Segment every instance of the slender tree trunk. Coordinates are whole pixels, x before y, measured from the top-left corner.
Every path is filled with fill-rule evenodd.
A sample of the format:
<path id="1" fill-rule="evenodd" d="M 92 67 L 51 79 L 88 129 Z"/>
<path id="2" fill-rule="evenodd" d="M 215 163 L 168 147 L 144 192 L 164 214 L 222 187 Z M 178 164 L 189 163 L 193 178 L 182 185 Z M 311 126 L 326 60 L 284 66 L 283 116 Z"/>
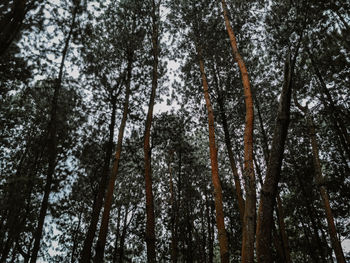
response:
<path id="1" fill-rule="evenodd" d="M 212 232 L 213 232 L 213 228 L 211 222 L 212 221 L 211 218 L 212 211 L 208 195 L 209 194 L 205 193 L 206 201 L 206 213 L 207 221 L 208 229 L 207 227 L 208 235 L 208 261 L 209 263 L 213 263 L 213 259 L 214 255 L 213 250 L 213 244 L 214 240 Z"/>
<path id="2" fill-rule="evenodd" d="M 221 262 L 224 263 L 229 262 L 229 254 L 228 247 L 227 234 L 225 229 L 224 218 L 223 204 L 222 197 L 222 190 L 218 172 L 217 147 L 216 148 L 215 136 L 214 115 L 210 100 L 207 80 L 204 67 L 204 61 L 203 61 L 201 48 L 199 42 L 198 32 L 194 32 L 197 36 L 196 43 L 197 54 L 199 62 L 200 71 L 201 75 L 204 94 L 208 115 L 209 137 L 210 158 L 211 162 L 211 168 L 212 180 L 214 188 L 214 193 L 216 216 L 216 222 L 218 231 L 218 235 L 220 250 Z"/>
<path id="3" fill-rule="evenodd" d="M 339 112 L 333 99 L 329 91 L 321 73 L 319 70 L 317 65 L 311 53 L 309 51 L 308 53 L 312 63 L 312 66 L 315 72 L 315 74 L 321 86 L 321 92 L 320 90 L 322 101 L 325 107 L 328 108 L 328 113 L 332 122 L 343 147 L 347 155 L 348 160 L 350 160 L 350 137 L 347 130 L 346 125 L 345 127 L 344 122 L 339 114 Z M 324 98 L 324 95 L 326 95 L 326 98 Z"/>
<path id="4" fill-rule="evenodd" d="M 19 159 L 19 163 L 16 169 L 16 172 L 13 179 L 10 181 L 8 186 L 9 190 L 4 197 L 4 205 L 3 222 L 0 224 L 4 224 L 0 232 L 1 236 L 0 243 L 1 252 L 0 263 L 6 262 L 6 260 L 8 257 L 12 246 L 20 233 L 21 223 L 20 213 L 24 203 L 25 199 L 21 192 L 18 192 L 18 189 L 23 187 L 19 182 L 19 178 L 22 177 L 25 172 L 23 170 L 23 164 L 27 155 L 29 150 L 29 146 L 27 145 L 23 153 Z M 34 162 L 35 164 L 36 158 Z"/>
<path id="5" fill-rule="evenodd" d="M 158 79 L 159 47 L 159 34 L 158 30 L 159 22 L 159 5 L 157 5 L 155 0 L 152 0 L 152 45 L 153 61 L 152 84 L 151 94 L 149 103 L 144 135 L 144 156 L 145 178 L 146 202 L 146 234 L 147 256 L 147 262 L 152 263 L 156 262 L 156 247 L 155 228 L 154 205 L 152 187 L 151 153 L 150 140 L 151 127 L 152 123 L 156 92 L 158 84 Z"/>
<path id="6" fill-rule="evenodd" d="M 109 181 L 106 195 L 103 214 L 99 233 L 98 240 L 96 246 L 96 254 L 94 260 L 95 263 L 103 262 L 105 246 L 108 229 L 109 220 L 112 203 L 113 199 L 114 187 L 118 172 L 120 159 L 122 148 L 123 137 L 128 115 L 129 107 L 130 90 L 132 70 L 132 59 L 133 55 L 131 52 L 128 59 L 127 79 L 126 92 L 122 119 L 119 131 L 116 149 L 115 159 L 114 159 L 112 171 Z"/>
<path id="7" fill-rule="evenodd" d="M 245 201 L 243 197 L 241 184 L 240 179 L 238 174 L 238 170 L 236 164 L 236 160 L 235 160 L 231 142 L 229 130 L 226 116 L 225 111 L 225 99 L 219 87 L 219 84 L 217 72 L 213 73 L 217 94 L 217 102 L 219 106 L 219 108 L 220 116 L 224 132 L 225 142 L 229 158 L 230 164 L 234 179 L 235 185 L 236 195 L 238 203 L 240 217 L 243 227 L 244 219 Z"/>
<path id="8" fill-rule="evenodd" d="M 310 255 L 312 260 L 314 261 L 312 262 L 318 263 L 319 261 L 314 249 L 312 248 L 310 240 L 307 229 L 304 222 L 302 220 L 300 216 L 299 217 L 299 221 L 301 222 L 303 229 L 304 234 L 308 247 L 308 249 L 311 255 Z"/>
<path id="9" fill-rule="evenodd" d="M 317 251 L 318 249 L 320 261 L 316 256 L 317 260 L 317 262 L 325 262 L 325 256 L 323 250 L 323 246 L 321 240 L 319 236 L 319 229 L 316 223 L 315 217 L 316 217 L 313 211 L 314 209 L 312 206 L 312 197 L 310 197 L 310 193 L 308 193 L 306 188 L 305 186 L 305 182 L 303 182 L 303 179 L 300 173 L 297 173 L 297 178 L 301 192 L 302 198 L 302 202 L 303 202 L 310 220 L 313 232 L 313 243 L 317 249 L 311 249 L 310 252 L 311 255 L 316 254 L 315 251 Z M 291 161 L 295 170 L 297 170 L 298 165 L 297 162 L 294 157 L 293 152 L 292 152 L 290 156 L 291 157 Z M 291 150 L 292 149 L 289 145 L 289 149 Z M 300 221 L 302 222 L 301 218 Z"/>
<path id="10" fill-rule="evenodd" d="M 324 184 L 325 184 L 325 180 L 322 174 L 321 166 L 319 158 L 319 154 L 318 145 L 316 137 L 315 125 L 309 112 L 306 110 L 306 116 L 309 130 L 309 134 L 311 141 L 312 150 L 313 156 L 313 161 L 315 169 L 316 175 L 316 183 L 319 189 L 322 199 L 326 215 L 328 226 L 328 231 L 330 236 L 333 249 L 337 258 L 337 262 L 341 263 L 345 263 L 345 259 L 343 251 L 340 243 L 338 238 L 333 215 L 330 205 L 328 194 Z"/>
<path id="11" fill-rule="evenodd" d="M 116 96 L 112 94 L 111 103 L 112 109 L 110 122 L 109 129 L 109 136 L 105 155 L 103 165 L 103 167 L 97 193 L 94 200 L 92 210 L 90 222 L 83 245 L 83 249 L 82 249 L 79 262 L 81 263 L 90 262 L 92 256 L 91 251 L 95 234 L 97 227 L 105 193 L 109 176 L 108 175 L 113 146 L 114 129 L 115 125 L 116 111 Z"/>
<path id="12" fill-rule="evenodd" d="M 268 139 L 266 133 L 263 123 L 261 114 L 259 101 L 258 101 L 255 96 L 255 100 L 254 102 L 256 106 L 258 115 L 258 118 L 260 126 L 262 138 L 263 145 L 263 149 L 264 157 L 266 163 L 266 167 L 268 165 L 269 155 L 268 143 Z"/>
<path id="13" fill-rule="evenodd" d="M 48 168 L 46 182 L 44 189 L 44 193 L 39 214 L 38 223 L 36 230 L 34 234 L 34 244 L 31 257 L 30 263 L 35 263 L 37 259 L 38 253 L 40 248 L 40 244 L 46 215 L 49 204 L 49 196 L 51 192 L 52 183 L 56 165 L 57 153 L 57 124 L 58 102 L 59 97 L 62 84 L 63 72 L 65 61 L 69 46 L 70 41 L 73 31 L 75 25 L 77 10 L 78 12 L 78 4 L 75 5 L 72 15 L 72 21 L 70 26 L 70 30 L 66 39 L 64 48 L 62 53 L 62 57 L 57 82 L 55 86 L 50 117 L 50 121 L 48 131 Z"/>
<path id="14" fill-rule="evenodd" d="M 80 212 L 78 218 L 78 224 L 74 233 L 73 240 L 73 245 L 71 255 L 71 263 L 74 263 L 76 258 L 76 252 L 78 244 L 78 235 L 80 228 L 82 216 L 82 212 Z"/>
<path id="15" fill-rule="evenodd" d="M 178 248 L 177 239 L 177 234 L 175 226 L 176 214 L 176 198 L 175 200 L 173 181 L 172 167 L 171 165 L 174 153 L 175 152 L 171 150 L 169 154 L 169 163 L 168 167 L 169 173 L 169 179 L 170 197 L 171 213 L 170 217 L 171 237 L 171 260 L 173 263 L 177 263 L 177 257 L 178 251 L 177 253 Z"/>
<path id="16" fill-rule="evenodd" d="M 239 53 L 235 36 L 229 20 L 227 8 L 225 0 L 222 0 L 222 5 L 225 24 L 228 34 L 234 58 L 238 64 L 241 74 L 244 91 L 246 111 L 246 120 L 244 136 L 244 175 L 246 191 L 246 197 L 243 229 L 242 252 L 242 262 L 246 263 L 254 262 L 254 247 L 255 235 L 256 213 L 256 191 L 254 170 L 253 163 L 253 129 L 254 115 L 252 94 L 247 70 L 243 59 Z"/>
<path id="17" fill-rule="evenodd" d="M 118 261 L 119 249 L 118 245 L 120 234 L 120 229 L 121 211 L 121 207 L 118 208 L 117 218 L 117 222 L 116 231 L 115 230 L 116 235 L 114 244 L 115 244 L 114 246 L 112 262 L 115 263 L 119 262 Z"/>
<path id="18" fill-rule="evenodd" d="M 284 218 L 283 208 L 282 204 L 282 200 L 279 194 L 277 196 L 277 209 L 276 209 L 279 225 L 280 235 L 281 235 L 284 253 L 284 259 L 286 263 L 291 263 L 290 250 L 290 248 L 288 238 L 285 227 Z"/>
<path id="19" fill-rule="evenodd" d="M 14 0 L 13 3 L 13 7 L 11 13 L 10 13 L 3 18 L 0 22 L 0 56 L 2 56 L 13 41 L 17 35 L 23 22 L 25 16 L 26 0 Z"/>
<path id="20" fill-rule="evenodd" d="M 205 225 L 205 220 L 206 222 L 205 216 L 205 212 L 206 208 L 204 204 L 202 204 L 201 215 L 201 233 L 202 237 L 200 247 L 200 262 L 207 263 L 207 257 L 206 244 L 207 236 L 206 238 Z"/>
<path id="21" fill-rule="evenodd" d="M 278 234 L 278 232 L 274 223 L 272 226 L 272 238 L 273 244 L 276 250 L 277 254 L 277 262 L 285 262 L 284 252 L 282 243 Z"/>
<path id="22" fill-rule="evenodd" d="M 315 170 L 316 178 L 315 178 L 323 203 L 326 215 L 328 226 L 328 230 L 331 240 L 332 246 L 336 256 L 338 263 L 345 263 L 345 259 L 343 251 L 340 242 L 338 238 L 333 215 L 330 205 L 330 203 L 327 191 L 325 187 L 325 180 L 322 174 L 321 164 L 319 157 L 319 149 L 317 141 L 316 134 L 315 125 L 311 115 L 307 107 L 302 107 L 298 102 L 295 95 L 294 101 L 298 108 L 305 114 L 307 121 L 312 150 L 313 162 Z"/>
<path id="23" fill-rule="evenodd" d="M 128 229 L 128 224 L 127 220 L 129 212 L 129 208 L 130 207 L 126 206 L 124 218 L 123 225 L 122 234 L 120 239 L 119 254 L 119 262 L 124 262 L 124 246 L 126 237 L 127 227 Z"/>
<path id="24" fill-rule="evenodd" d="M 93 242 L 95 235 L 103 202 L 106 192 L 107 185 L 109 180 L 109 175 L 111 158 L 113 149 L 113 145 L 114 131 L 116 119 L 116 103 L 119 90 L 117 94 L 113 94 L 113 90 L 111 93 L 111 103 L 112 109 L 110 122 L 109 127 L 109 134 L 107 146 L 100 180 L 97 192 L 94 199 L 89 227 L 84 241 L 83 248 L 81 253 L 79 262 L 81 263 L 90 262 L 92 256 L 91 253 Z M 123 85 L 125 75 L 123 73 L 121 77 L 115 88 L 116 91 L 121 88 L 122 83 Z"/>
<path id="25" fill-rule="evenodd" d="M 280 102 L 275 125 L 271 150 L 265 180 L 261 192 L 261 200 L 260 198 L 257 226 L 257 256 L 258 262 L 271 262 L 271 237 L 273 221 L 273 211 L 277 195 L 278 182 L 279 182 L 285 142 L 287 136 L 288 130 L 290 111 L 290 106 L 292 83 L 292 75 L 294 62 L 291 62 L 290 54 L 289 54 L 285 64 L 284 81 Z"/>
<path id="26" fill-rule="evenodd" d="M 178 165 L 177 163 L 178 168 L 177 185 L 177 190 L 176 207 L 175 226 L 175 230 L 174 230 L 177 240 L 177 256 L 178 258 L 181 250 L 179 241 L 181 238 L 182 233 L 179 232 L 180 226 L 180 210 L 182 194 L 182 150 L 180 147 L 177 153 L 178 155 Z"/>

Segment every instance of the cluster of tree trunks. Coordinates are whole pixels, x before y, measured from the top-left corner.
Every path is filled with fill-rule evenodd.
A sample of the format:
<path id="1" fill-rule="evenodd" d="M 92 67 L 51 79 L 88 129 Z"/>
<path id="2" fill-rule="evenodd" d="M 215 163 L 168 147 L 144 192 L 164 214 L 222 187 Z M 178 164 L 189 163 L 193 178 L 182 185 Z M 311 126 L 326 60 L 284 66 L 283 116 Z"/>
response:
<path id="1" fill-rule="evenodd" d="M 242 226 L 242 240 L 241 261 L 245 263 L 253 263 L 256 257 L 258 263 L 272 262 L 272 243 L 283 262 L 290 263 L 291 259 L 288 238 L 284 221 L 282 201 L 278 191 L 285 145 L 289 127 L 291 97 L 294 80 L 294 70 L 299 44 L 293 58 L 289 52 L 285 60 L 284 79 L 273 134 L 270 150 L 260 111 L 259 101 L 255 100 L 263 141 L 263 150 L 267 169 L 264 181 L 258 163 L 254 158 L 253 147 L 253 136 L 254 118 L 253 97 L 246 65 L 238 49 L 236 37 L 230 22 L 226 0 L 221 0 L 223 16 L 233 55 L 241 74 L 245 104 L 244 159 L 242 173 L 245 188 L 245 200 L 232 146 L 227 118 L 225 114 L 225 100 L 220 85 L 220 75 L 213 66 L 212 70 L 221 122 L 224 133 L 225 143 L 234 180 L 240 218 Z M 103 262 L 111 209 L 122 149 L 123 138 L 129 111 L 134 50 L 128 50 L 127 68 L 110 94 L 110 103 L 112 107 L 109 128 L 109 134 L 102 171 L 98 188 L 93 204 L 90 222 L 80 257 L 80 263 L 90 262 L 92 258 L 92 249 L 101 211 L 103 206 L 102 219 L 97 242 L 94 263 Z M 151 5 L 151 20 L 152 30 L 151 34 L 153 63 L 151 92 L 149 101 L 144 133 L 144 171 L 146 202 L 146 230 L 145 237 L 147 249 L 147 263 L 157 262 L 156 251 L 155 218 L 152 184 L 152 155 L 150 142 L 153 111 L 158 85 L 160 1 L 152 0 Z M 25 262 L 35 263 L 37 260 L 55 172 L 58 152 L 57 125 L 60 91 L 62 86 L 64 65 L 75 25 L 79 5 L 75 4 L 72 15 L 71 25 L 65 41 L 57 80 L 54 85 L 49 124 L 47 130 L 47 142 L 48 162 L 43 197 L 40 208 L 36 230 L 33 236 L 33 249 L 28 252 L 20 251 Z M 219 175 L 218 158 L 215 134 L 215 118 L 211 100 L 205 66 L 201 36 L 198 21 L 194 21 L 192 29 L 207 112 L 209 136 L 209 147 L 216 220 L 221 262 L 229 263 L 229 246 L 225 223 L 222 188 Z M 345 257 L 338 237 L 322 170 L 314 122 L 308 107 L 302 107 L 294 96 L 295 105 L 304 113 L 307 123 L 315 172 L 315 179 L 324 207 L 331 244 L 338 262 L 345 263 Z M 332 120 L 341 146 L 340 152 L 344 151 L 346 155 L 342 154 L 343 160 L 350 160 L 350 137 L 319 69 L 311 53 L 307 51 L 320 86 L 321 100 Z M 178 194 L 174 189 L 172 163 L 175 150 L 171 149 L 169 153 L 169 169 L 171 244 L 171 261 L 177 263 L 179 251 L 178 236 L 179 219 L 177 202 L 180 198 L 181 168 L 181 150 L 178 154 L 179 170 Z M 0 56 L 4 53 L 17 35 L 23 22 L 26 11 L 26 0 L 15 0 L 11 11 L 0 22 Z M 117 229 L 112 262 L 122 262 L 124 258 L 124 244 L 129 223 L 128 216 L 134 210 L 125 206 L 124 216 L 121 220 L 121 206 L 118 211 Z M 113 149 L 114 130 L 116 121 L 117 99 L 116 90 L 125 83 L 125 96 L 122 119 L 120 124 L 113 166 L 110 174 L 110 166 Z M 0 262 L 5 262 L 13 243 L 18 241 L 19 232 L 15 229 L 19 222 L 15 219 L 16 210 L 8 211 L 9 239 L 3 250 Z M 214 224 L 211 219 L 212 207 L 206 194 L 206 209 L 201 214 L 208 227 L 209 261 L 212 262 L 214 257 Z M 323 255 L 322 242 L 319 236 L 317 223 L 314 217 L 310 216 L 312 227 L 319 251 L 323 259 L 328 255 Z M 192 233 L 190 205 L 186 209 L 188 240 L 187 247 L 191 248 Z M 257 217 L 256 214 L 256 186 L 254 163 L 261 186 L 261 192 Z M 43 146 L 36 154 L 33 169 L 45 151 Z M 70 261 L 74 261 L 77 246 L 75 237 Z M 310 246 L 310 231 L 303 225 L 305 236 Z M 30 198 L 33 185 L 28 183 L 28 194 Z M 311 216 L 313 208 L 306 203 L 306 208 Z M 312 253 L 311 258 L 318 263 L 318 256 Z M 306 195 L 301 179 L 298 178 L 302 191 Z M 273 212 L 276 208 L 277 222 L 274 222 Z M 81 219 L 80 213 L 77 228 L 80 229 Z M 187 256 L 190 262 L 193 256 L 190 252 Z M 123 220 L 123 230 L 119 228 Z M 275 226 L 279 225 L 279 234 Z M 326 241 L 325 233 L 322 238 Z M 295 166 L 297 162 L 292 160 Z"/>

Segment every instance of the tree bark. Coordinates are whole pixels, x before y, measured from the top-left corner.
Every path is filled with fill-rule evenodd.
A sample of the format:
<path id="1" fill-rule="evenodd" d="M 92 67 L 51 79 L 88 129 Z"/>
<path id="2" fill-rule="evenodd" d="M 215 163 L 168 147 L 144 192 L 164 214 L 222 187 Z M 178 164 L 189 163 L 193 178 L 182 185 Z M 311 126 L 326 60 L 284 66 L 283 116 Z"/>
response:
<path id="1" fill-rule="evenodd" d="M 71 255 L 71 263 L 74 263 L 76 258 L 76 252 L 78 245 L 78 235 L 80 228 L 82 217 L 83 212 L 80 212 L 78 218 L 78 224 L 75 231 L 73 235 L 73 245 Z"/>
<path id="2" fill-rule="evenodd" d="M 98 239 L 96 246 L 96 254 L 94 260 L 95 263 L 103 262 L 105 245 L 108 229 L 109 220 L 113 197 L 115 182 L 118 174 L 119 164 L 122 148 L 123 137 L 128 115 L 129 107 L 129 100 L 131 91 L 130 87 L 131 85 L 132 67 L 132 63 L 133 55 L 131 51 L 128 58 L 127 75 L 127 79 L 125 99 L 123 111 L 123 115 L 119 131 L 116 149 L 115 160 L 114 158 L 113 166 L 108 185 L 107 190 L 101 224 Z"/>
<path id="3" fill-rule="evenodd" d="M 315 179 L 321 196 L 325 211 L 328 225 L 328 230 L 330 237 L 332 246 L 336 256 L 338 263 L 345 263 L 345 259 L 343 251 L 340 242 L 338 238 L 333 215 L 330 205 L 330 203 L 327 191 L 325 187 L 325 179 L 322 173 L 321 165 L 319 157 L 319 149 L 317 141 L 316 134 L 315 125 L 312 117 L 307 107 L 302 107 L 297 101 L 296 96 L 294 101 L 297 106 L 306 116 L 309 133 L 309 135 L 311 142 L 312 151 L 314 168 L 315 168 L 316 177 Z"/>
<path id="4" fill-rule="evenodd" d="M 176 205 L 176 201 L 174 191 L 173 179 L 172 168 L 171 164 L 173 159 L 174 151 L 170 149 L 169 156 L 169 162 L 168 166 L 169 174 L 169 182 L 171 213 L 170 218 L 171 238 L 171 260 L 173 263 L 177 263 L 178 246 L 177 241 L 177 233 L 175 223 L 176 225 L 176 209 L 177 209 Z"/>
<path id="5" fill-rule="evenodd" d="M 91 250 L 96 231 L 101 209 L 103 204 L 103 201 L 108 181 L 108 177 L 111 155 L 112 155 L 113 143 L 114 132 L 116 113 L 116 96 L 112 95 L 111 101 L 112 107 L 111 117 L 110 121 L 109 130 L 109 135 L 104 161 L 101 177 L 99 184 L 98 190 L 94 200 L 92 210 L 90 222 L 84 243 L 79 262 L 81 263 L 90 262 L 91 258 Z"/>
<path id="6" fill-rule="evenodd" d="M 118 207 L 117 220 L 117 224 L 115 234 L 116 235 L 115 238 L 113 254 L 112 262 L 115 263 L 117 263 L 119 258 L 119 249 L 118 244 L 120 236 L 120 228 L 121 214 L 121 210 L 122 206 Z"/>
<path id="7" fill-rule="evenodd" d="M 213 228 L 211 222 L 212 221 L 211 219 L 212 211 L 208 194 L 207 195 L 207 191 L 205 194 L 206 208 L 206 214 L 207 222 L 208 228 L 207 226 L 208 236 L 208 263 L 213 263 L 214 252 L 213 251 L 213 244 L 214 240 L 213 235 Z"/>
<path id="8" fill-rule="evenodd" d="M 266 176 L 261 192 L 261 200 L 260 198 L 257 226 L 257 256 L 258 262 L 271 262 L 272 258 L 271 249 L 271 237 L 273 221 L 273 211 L 277 195 L 277 191 L 283 157 L 284 147 L 288 131 L 290 112 L 290 106 L 292 83 L 292 75 L 294 62 L 291 62 L 290 54 L 289 54 L 285 64 L 284 77 L 284 82 L 276 120 L 272 144 Z"/>
<path id="9" fill-rule="evenodd" d="M 312 244 L 314 244 L 317 249 L 313 249 L 310 250 L 310 254 L 314 257 L 314 255 L 316 255 L 315 259 L 316 257 L 317 262 L 326 262 L 325 255 L 323 251 L 323 245 L 319 236 L 319 228 L 316 222 L 316 218 L 317 216 L 314 212 L 314 208 L 312 204 L 312 198 L 306 188 L 303 179 L 303 178 L 299 171 L 297 174 L 297 178 L 303 199 L 302 200 L 306 209 L 309 218 L 311 222 L 311 226 L 313 231 Z M 297 170 L 298 164 L 294 157 L 293 151 L 290 156 L 291 157 L 291 161 L 295 170 Z M 319 253 L 318 258 L 315 252 L 317 251 L 318 250 Z M 289 145 L 289 147 L 290 152 L 292 148 Z M 302 222 L 301 217 L 300 220 Z"/>
<path id="10" fill-rule="evenodd" d="M 291 263 L 290 250 L 290 248 L 288 238 L 285 227 L 284 218 L 283 208 L 282 204 L 282 200 L 279 194 L 277 194 L 277 209 L 276 209 L 279 225 L 280 234 L 282 239 L 283 248 L 284 254 L 284 261 L 287 263 Z"/>
<path id="11" fill-rule="evenodd" d="M 277 235 L 277 233 L 273 234 L 274 243 L 277 251 L 278 251 L 277 246 L 283 246 L 283 257 L 281 257 L 284 262 L 289 263 L 291 262 L 290 255 L 289 243 L 288 238 L 285 227 L 282 200 L 278 192 L 277 197 L 277 202 L 276 211 L 278 219 L 279 231 L 281 236 L 281 240 Z M 266 133 L 264 128 L 261 114 L 260 109 L 259 102 L 255 95 L 255 104 L 257 108 L 258 117 L 262 136 L 263 150 L 265 162 L 266 166 L 268 166 L 269 156 L 268 141 Z M 261 174 L 259 175 L 260 172 L 258 170 L 259 166 L 257 166 L 257 163 L 254 157 L 255 165 L 257 169 L 258 177 L 262 188 L 263 182 Z"/>
<path id="12" fill-rule="evenodd" d="M 159 44 L 159 34 L 158 30 L 159 22 L 159 5 L 157 5 L 155 0 L 153 0 L 152 3 L 152 47 L 153 61 L 152 84 L 151 94 L 149 103 L 144 135 L 144 156 L 145 178 L 146 204 L 146 234 L 147 256 L 147 262 L 152 263 L 156 262 L 156 247 L 155 228 L 154 205 L 152 187 L 151 153 L 150 140 L 151 127 L 152 123 L 153 115 L 153 110 L 155 102 L 156 91 L 158 86 L 158 82 Z"/>
<path id="13" fill-rule="evenodd" d="M 315 73 L 316 76 L 321 86 L 321 98 L 324 105 L 328 110 L 327 112 L 332 122 L 343 147 L 347 155 L 348 161 L 350 161 L 350 137 L 342 119 L 340 115 L 339 117 L 339 112 L 333 99 L 329 91 L 321 73 L 318 68 L 311 53 L 308 50 L 308 54 L 311 60 L 313 69 L 314 69 Z M 326 98 L 324 98 L 324 95 L 326 95 Z"/>
<path id="14" fill-rule="evenodd" d="M 50 117 L 50 121 L 48 131 L 48 167 L 45 187 L 44 189 L 44 193 L 39 214 L 38 223 L 36 230 L 34 234 L 34 244 L 31 256 L 30 263 L 35 263 L 37 259 L 38 253 L 40 248 L 40 244 L 46 215 L 49 204 L 49 196 L 51 192 L 52 183 L 56 165 L 57 153 L 57 124 L 58 102 L 59 97 L 62 84 L 63 72 L 65 61 L 69 46 L 70 41 L 73 31 L 75 25 L 76 17 L 78 9 L 78 5 L 76 3 L 72 15 L 72 21 L 70 26 L 70 30 L 66 39 L 62 55 L 57 83 L 55 84 L 54 93 L 52 101 L 52 105 Z"/>
<path id="15" fill-rule="evenodd" d="M 238 64 L 241 74 L 244 91 L 246 111 L 246 121 L 244 135 L 244 174 L 246 193 L 246 197 L 243 229 L 242 252 L 242 262 L 246 263 L 250 263 L 254 262 L 254 247 L 255 235 L 256 213 L 256 190 L 253 160 L 253 129 L 254 115 L 252 94 L 247 69 L 243 59 L 239 53 L 235 36 L 229 20 L 227 8 L 225 0 L 222 0 L 222 5 L 225 24 L 228 34 L 234 58 Z"/>
<path id="16" fill-rule="evenodd" d="M 240 216 L 241 221 L 243 227 L 244 219 L 245 201 L 243 197 L 241 184 L 236 163 L 233 152 L 228 125 L 225 110 L 225 99 L 219 87 L 219 82 L 217 78 L 217 72 L 213 72 L 215 73 L 213 74 L 216 88 L 217 96 L 217 102 L 219 106 L 220 117 L 222 124 L 222 126 L 224 131 L 224 135 L 226 147 L 228 154 L 231 168 L 233 175 L 235 186 L 236 194 Z"/>
<path id="17" fill-rule="evenodd" d="M 211 164 L 211 168 L 212 180 L 214 188 L 214 193 L 216 216 L 216 222 L 218 231 L 218 235 L 220 250 L 221 262 L 224 263 L 229 262 L 229 254 L 228 247 L 227 234 L 225 229 L 224 218 L 223 204 L 222 197 L 222 190 L 218 172 L 217 147 L 216 148 L 215 136 L 214 115 L 210 100 L 207 80 L 204 67 L 204 62 L 202 56 L 202 51 L 199 43 L 199 39 L 198 32 L 195 32 L 197 38 L 195 41 L 197 52 L 198 59 L 202 82 L 204 94 L 208 115 L 209 139 L 210 156 Z"/>

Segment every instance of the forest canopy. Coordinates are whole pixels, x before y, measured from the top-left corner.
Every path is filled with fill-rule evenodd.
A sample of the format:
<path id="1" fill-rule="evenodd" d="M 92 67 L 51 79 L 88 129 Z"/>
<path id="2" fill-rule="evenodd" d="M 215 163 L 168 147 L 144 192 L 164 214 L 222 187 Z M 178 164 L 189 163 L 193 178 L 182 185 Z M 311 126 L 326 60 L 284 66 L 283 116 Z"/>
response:
<path id="1" fill-rule="evenodd" d="M 61 0 L 3 0 L 0 4 L 0 262 L 81 262 L 149 262 L 223 262 L 261 263 L 266 262 L 350 262 L 350 1 L 282 0 L 261 1 L 221 0 L 111 0 L 107 1 Z"/>

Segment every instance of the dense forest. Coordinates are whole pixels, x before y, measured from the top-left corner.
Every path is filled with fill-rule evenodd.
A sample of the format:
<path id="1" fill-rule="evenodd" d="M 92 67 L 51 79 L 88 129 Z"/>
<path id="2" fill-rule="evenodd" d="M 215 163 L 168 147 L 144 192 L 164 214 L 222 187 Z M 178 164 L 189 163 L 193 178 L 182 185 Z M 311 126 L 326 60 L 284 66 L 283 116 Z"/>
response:
<path id="1" fill-rule="evenodd" d="M 204 263 L 223 262 L 287 262 L 341 263 L 350 262 L 350 1 L 284 0 L 197 0 L 111 0 L 107 1 L 65 0 L 0 0 L 0 263 L 14 262 L 95 262 L 195 262 Z"/>

